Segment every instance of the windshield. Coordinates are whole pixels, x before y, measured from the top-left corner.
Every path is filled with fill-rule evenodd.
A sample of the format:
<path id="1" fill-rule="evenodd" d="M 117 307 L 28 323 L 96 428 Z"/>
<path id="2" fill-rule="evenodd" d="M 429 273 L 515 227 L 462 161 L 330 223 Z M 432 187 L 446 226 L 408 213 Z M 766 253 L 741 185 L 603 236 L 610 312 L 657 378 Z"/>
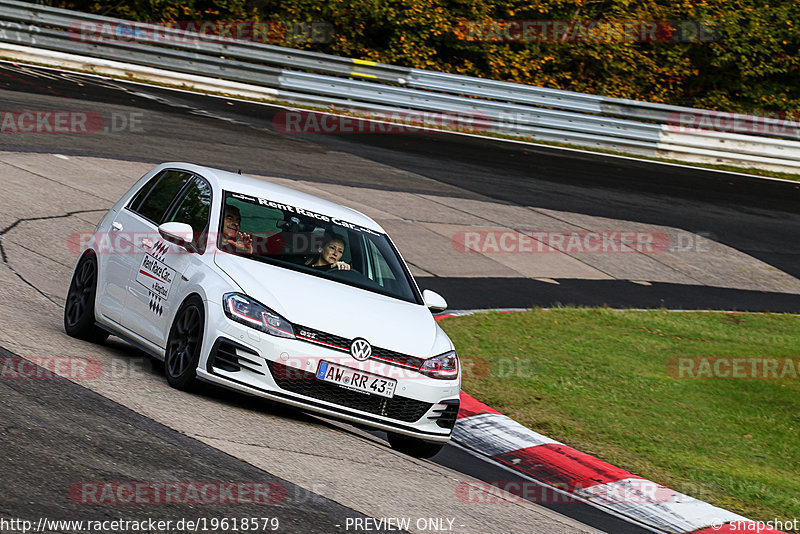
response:
<path id="1" fill-rule="evenodd" d="M 410 275 L 386 235 L 358 225 L 299 207 L 264 199 L 225 191 L 218 242 L 220 250 L 263 262 L 325 278 L 341 283 L 415 303 L 422 303 L 411 283 Z"/>

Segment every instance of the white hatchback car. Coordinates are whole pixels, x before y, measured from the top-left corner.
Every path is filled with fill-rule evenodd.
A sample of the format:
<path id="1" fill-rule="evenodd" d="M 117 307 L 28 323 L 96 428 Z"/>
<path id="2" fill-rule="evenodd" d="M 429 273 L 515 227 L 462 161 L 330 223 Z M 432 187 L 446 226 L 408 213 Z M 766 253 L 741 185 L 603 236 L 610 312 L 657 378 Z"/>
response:
<path id="1" fill-rule="evenodd" d="M 461 371 L 453 344 L 430 314 L 446 307 L 445 299 L 429 290 L 421 292 L 395 247 L 378 223 L 356 211 L 307 194 L 234 173 L 182 163 L 165 163 L 153 169 L 137 182 L 103 218 L 81 250 L 67 296 L 64 318 L 66 333 L 86 340 L 103 341 L 110 333 L 127 339 L 163 361 L 168 383 L 186 390 L 198 379 L 385 431 L 394 448 L 415 456 L 431 457 L 448 441 L 459 409 Z"/>

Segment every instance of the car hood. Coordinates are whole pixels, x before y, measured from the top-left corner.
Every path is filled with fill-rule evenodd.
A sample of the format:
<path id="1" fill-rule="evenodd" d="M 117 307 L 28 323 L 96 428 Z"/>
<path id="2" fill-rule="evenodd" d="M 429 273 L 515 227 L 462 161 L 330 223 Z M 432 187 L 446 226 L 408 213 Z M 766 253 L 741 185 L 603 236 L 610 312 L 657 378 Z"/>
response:
<path id="1" fill-rule="evenodd" d="M 237 283 L 245 293 L 277 312 L 292 323 L 351 339 L 361 337 L 378 347 L 425 358 L 451 350 L 452 345 L 434 321 L 430 312 L 425 306 L 392 298 L 326 279 L 223 252 L 216 252 L 215 263 Z"/>

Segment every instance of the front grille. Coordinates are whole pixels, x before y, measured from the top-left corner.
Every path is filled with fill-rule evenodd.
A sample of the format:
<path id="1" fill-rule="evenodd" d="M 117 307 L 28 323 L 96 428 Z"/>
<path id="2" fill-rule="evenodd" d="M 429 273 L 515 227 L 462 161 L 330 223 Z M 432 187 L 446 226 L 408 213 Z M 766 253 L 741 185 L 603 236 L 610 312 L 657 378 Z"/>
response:
<path id="1" fill-rule="evenodd" d="M 346 338 L 299 325 L 293 325 L 297 337 L 303 341 L 324 345 L 335 350 L 339 350 L 345 352 L 349 352 L 351 341 Z"/>
<path id="2" fill-rule="evenodd" d="M 460 404 L 460 400 L 448 400 L 441 403 L 446 405 L 444 409 L 437 409 L 433 411 L 438 415 L 429 416 L 429 419 L 434 419 L 439 427 L 453 430 L 459 410 Z"/>
<path id="3" fill-rule="evenodd" d="M 260 358 L 258 354 L 254 351 L 230 340 L 223 338 L 218 338 L 213 347 L 210 353 L 207 367 L 210 371 L 214 368 L 230 372 L 238 372 L 244 369 L 260 375 L 264 375 L 263 368 L 263 364 L 259 362 Z"/>
<path id="4" fill-rule="evenodd" d="M 298 325 L 294 325 L 295 334 L 300 340 L 325 346 L 331 349 L 349 353 L 350 347 L 352 340 L 343 337 Z M 403 354 L 387 349 L 373 346 L 371 359 L 408 368 L 419 369 L 425 359 Z"/>
<path id="5" fill-rule="evenodd" d="M 416 369 L 419 369 L 424 361 L 424 359 L 399 353 L 391 350 L 373 347 L 373 354 L 372 359 L 398 364 L 404 367 L 408 367 Z"/>
<path id="6" fill-rule="evenodd" d="M 416 422 L 432 407 L 432 403 L 427 403 L 395 395 L 390 399 L 347 389 L 334 384 L 317 379 L 314 373 L 286 366 L 277 362 L 267 361 L 270 371 L 279 387 L 288 391 L 357 410 L 406 422 Z"/>

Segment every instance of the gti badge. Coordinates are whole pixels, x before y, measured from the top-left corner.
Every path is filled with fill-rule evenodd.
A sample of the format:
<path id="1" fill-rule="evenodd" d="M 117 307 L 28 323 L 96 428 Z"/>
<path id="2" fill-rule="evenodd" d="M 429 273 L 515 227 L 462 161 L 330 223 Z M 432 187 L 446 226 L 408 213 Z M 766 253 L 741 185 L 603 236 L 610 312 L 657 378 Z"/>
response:
<path id="1" fill-rule="evenodd" d="M 350 353 L 356 360 L 360 361 L 364 361 L 368 359 L 372 354 L 372 347 L 365 339 L 361 338 L 357 338 L 353 340 L 350 346 Z"/>

